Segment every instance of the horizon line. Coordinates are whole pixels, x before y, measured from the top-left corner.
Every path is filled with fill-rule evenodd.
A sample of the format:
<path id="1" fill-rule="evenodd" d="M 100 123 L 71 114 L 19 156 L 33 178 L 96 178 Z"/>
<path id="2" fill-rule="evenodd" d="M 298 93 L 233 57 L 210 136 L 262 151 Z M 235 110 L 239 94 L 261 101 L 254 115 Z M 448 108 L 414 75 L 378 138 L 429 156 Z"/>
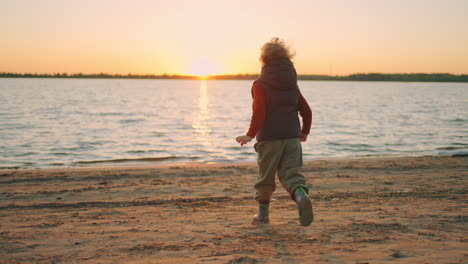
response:
<path id="1" fill-rule="evenodd" d="M 50 73 L 38 72 L 16 72 L 0 71 L 0 76 L 9 74 L 16 75 L 32 75 L 55 76 L 99 76 L 97 75 L 114 76 L 118 77 L 121 76 L 130 76 L 134 77 L 141 76 L 154 76 L 161 77 L 170 76 L 193 77 L 205 77 L 228 76 L 236 76 L 259 75 L 261 72 L 251 73 L 226 73 L 214 74 L 200 75 L 192 74 L 170 73 L 154 74 L 156 73 L 118 73 L 96 72 L 89 73 L 79 72 L 54 72 Z M 321 76 L 338 77 L 342 77 L 356 75 L 368 75 L 372 74 L 389 75 L 412 75 L 416 74 L 427 75 L 442 75 L 464 76 L 468 75 L 468 73 L 463 73 L 435 72 L 390 72 L 386 73 L 382 72 L 354 72 L 356 73 L 342 74 L 331 74 L 309 73 L 298 73 L 297 76 Z"/>
<path id="2" fill-rule="evenodd" d="M 165 74 L 160 75 L 150 74 L 133 74 L 129 73 L 125 75 L 121 74 L 95 73 L 91 74 L 77 73 L 70 74 L 66 73 L 43 74 L 31 73 L 16 73 L 0 72 L 0 78 L 60 78 L 65 79 L 69 78 L 98 79 L 164 79 L 197 80 L 255 80 L 259 74 L 252 74 L 248 73 L 240 74 L 222 74 L 201 76 L 197 75 Z M 408 82 L 468 82 L 468 74 L 461 74 L 459 75 L 447 73 L 357 73 L 348 75 L 337 75 L 333 76 L 329 75 L 311 74 L 298 74 L 296 79 L 301 80 L 324 81 L 385 81 Z"/>

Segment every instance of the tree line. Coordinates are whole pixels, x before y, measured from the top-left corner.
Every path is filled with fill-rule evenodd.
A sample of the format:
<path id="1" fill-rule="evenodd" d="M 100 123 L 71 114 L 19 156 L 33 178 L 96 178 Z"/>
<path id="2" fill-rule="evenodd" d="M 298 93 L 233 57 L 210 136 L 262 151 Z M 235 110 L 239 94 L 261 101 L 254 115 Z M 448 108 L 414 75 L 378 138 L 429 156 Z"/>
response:
<path id="1" fill-rule="evenodd" d="M 385 81 L 408 82 L 468 82 L 468 75 L 466 74 L 457 75 L 445 73 L 403 73 L 393 74 L 371 73 L 359 73 L 343 76 L 317 75 L 298 75 L 299 80 L 335 81 Z M 120 74 L 110 74 L 104 73 L 90 74 L 76 73 L 72 74 L 64 73 L 45 74 L 27 73 L 18 73 L 0 72 L 0 78 L 110 78 L 133 79 L 200 79 L 200 76 L 190 75 L 174 75 L 164 74 L 160 75 L 146 74 L 128 74 L 124 75 Z M 255 80 L 258 76 L 258 74 L 230 74 L 226 75 L 208 75 L 202 79 L 221 80 Z"/>

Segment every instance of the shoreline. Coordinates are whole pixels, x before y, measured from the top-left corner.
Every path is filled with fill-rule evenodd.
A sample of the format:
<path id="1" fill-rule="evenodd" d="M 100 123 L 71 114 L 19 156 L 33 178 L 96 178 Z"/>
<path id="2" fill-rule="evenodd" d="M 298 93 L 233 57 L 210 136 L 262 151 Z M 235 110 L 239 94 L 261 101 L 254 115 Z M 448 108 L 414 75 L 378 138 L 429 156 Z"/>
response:
<path id="1" fill-rule="evenodd" d="M 131 160 L 123 162 L 99 162 L 85 162 L 87 163 L 73 165 L 47 166 L 32 168 L 22 168 L 18 166 L 10 167 L 0 167 L 0 173 L 4 172 L 5 173 L 15 171 L 26 171 L 30 172 L 39 171 L 45 171 L 52 172 L 59 171 L 92 170 L 114 170 L 129 169 L 133 170 L 159 168 L 167 168 L 172 166 L 195 167 L 245 166 L 257 165 L 256 161 L 215 162 L 203 162 L 185 161 L 177 162 L 155 161 L 145 161 L 143 160 L 148 158 L 142 158 L 143 161 Z M 304 165 L 318 161 L 336 161 L 359 160 L 399 159 L 437 157 L 456 157 L 468 157 L 468 153 L 462 153 L 460 154 L 452 154 L 420 155 L 416 154 L 412 155 L 400 155 L 396 154 L 364 156 L 344 157 L 322 157 L 308 158 L 304 157 Z"/>
<path id="2" fill-rule="evenodd" d="M 138 166 L 89 167 L 50 169 L 32 169 L 0 170 L 1 197 L 0 202 L 0 259 L 5 263 L 31 262 L 40 263 L 152 263 L 157 259 L 158 263 L 377 263 L 396 261 L 415 263 L 467 263 L 468 221 L 468 157 L 436 156 L 408 157 L 388 157 L 342 158 L 306 160 L 302 170 L 310 186 L 315 215 L 314 224 L 305 228 L 298 224 L 296 206 L 279 184 L 271 200 L 270 225 L 254 226 L 249 223 L 257 209 L 252 186 L 257 173 L 256 162 L 225 164 L 167 164 Z"/>

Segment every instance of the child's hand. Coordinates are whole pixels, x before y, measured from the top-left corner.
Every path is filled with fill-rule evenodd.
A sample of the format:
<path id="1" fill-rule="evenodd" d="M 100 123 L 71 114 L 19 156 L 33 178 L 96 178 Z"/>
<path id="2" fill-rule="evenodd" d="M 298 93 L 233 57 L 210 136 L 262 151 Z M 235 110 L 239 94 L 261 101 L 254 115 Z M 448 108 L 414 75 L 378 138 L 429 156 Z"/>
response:
<path id="1" fill-rule="evenodd" d="M 236 139 L 237 142 L 241 144 L 242 147 L 245 143 L 246 144 L 252 140 L 252 138 L 251 137 L 246 135 L 241 135 L 243 136 L 238 136 Z"/>

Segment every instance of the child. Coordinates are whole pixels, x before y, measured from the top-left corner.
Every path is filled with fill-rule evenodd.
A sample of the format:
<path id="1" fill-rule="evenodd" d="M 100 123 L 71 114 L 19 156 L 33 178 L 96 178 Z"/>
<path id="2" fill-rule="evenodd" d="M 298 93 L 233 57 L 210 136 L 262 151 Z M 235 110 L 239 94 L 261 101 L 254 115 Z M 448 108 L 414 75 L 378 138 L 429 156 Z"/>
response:
<path id="1" fill-rule="evenodd" d="M 269 224 L 269 204 L 272 194 L 275 190 L 275 174 L 277 173 L 282 186 L 290 193 L 291 197 L 297 204 L 299 212 L 299 218 L 301 226 L 309 226 L 313 220 L 313 214 L 312 207 L 305 178 L 299 171 L 302 166 L 302 154 L 301 141 L 305 142 L 310 131 L 312 116 L 312 112 L 307 102 L 300 92 L 297 83 L 297 74 L 291 60 L 293 56 L 283 41 L 276 37 L 262 46 L 260 60 L 262 64 L 261 74 L 253 84 L 252 90 L 253 102 L 253 113 L 249 129 L 246 135 L 239 136 L 235 139 L 242 146 L 256 137 L 257 141 L 254 146 L 255 150 L 258 154 L 257 160 L 259 168 L 259 174 L 254 186 L 256 190 L 255 198 L 259 204 L 259 214 L 254 216 L 253 224 Z M 301 130 L 298 114 L 301 114 L 303 126 Z"/>

